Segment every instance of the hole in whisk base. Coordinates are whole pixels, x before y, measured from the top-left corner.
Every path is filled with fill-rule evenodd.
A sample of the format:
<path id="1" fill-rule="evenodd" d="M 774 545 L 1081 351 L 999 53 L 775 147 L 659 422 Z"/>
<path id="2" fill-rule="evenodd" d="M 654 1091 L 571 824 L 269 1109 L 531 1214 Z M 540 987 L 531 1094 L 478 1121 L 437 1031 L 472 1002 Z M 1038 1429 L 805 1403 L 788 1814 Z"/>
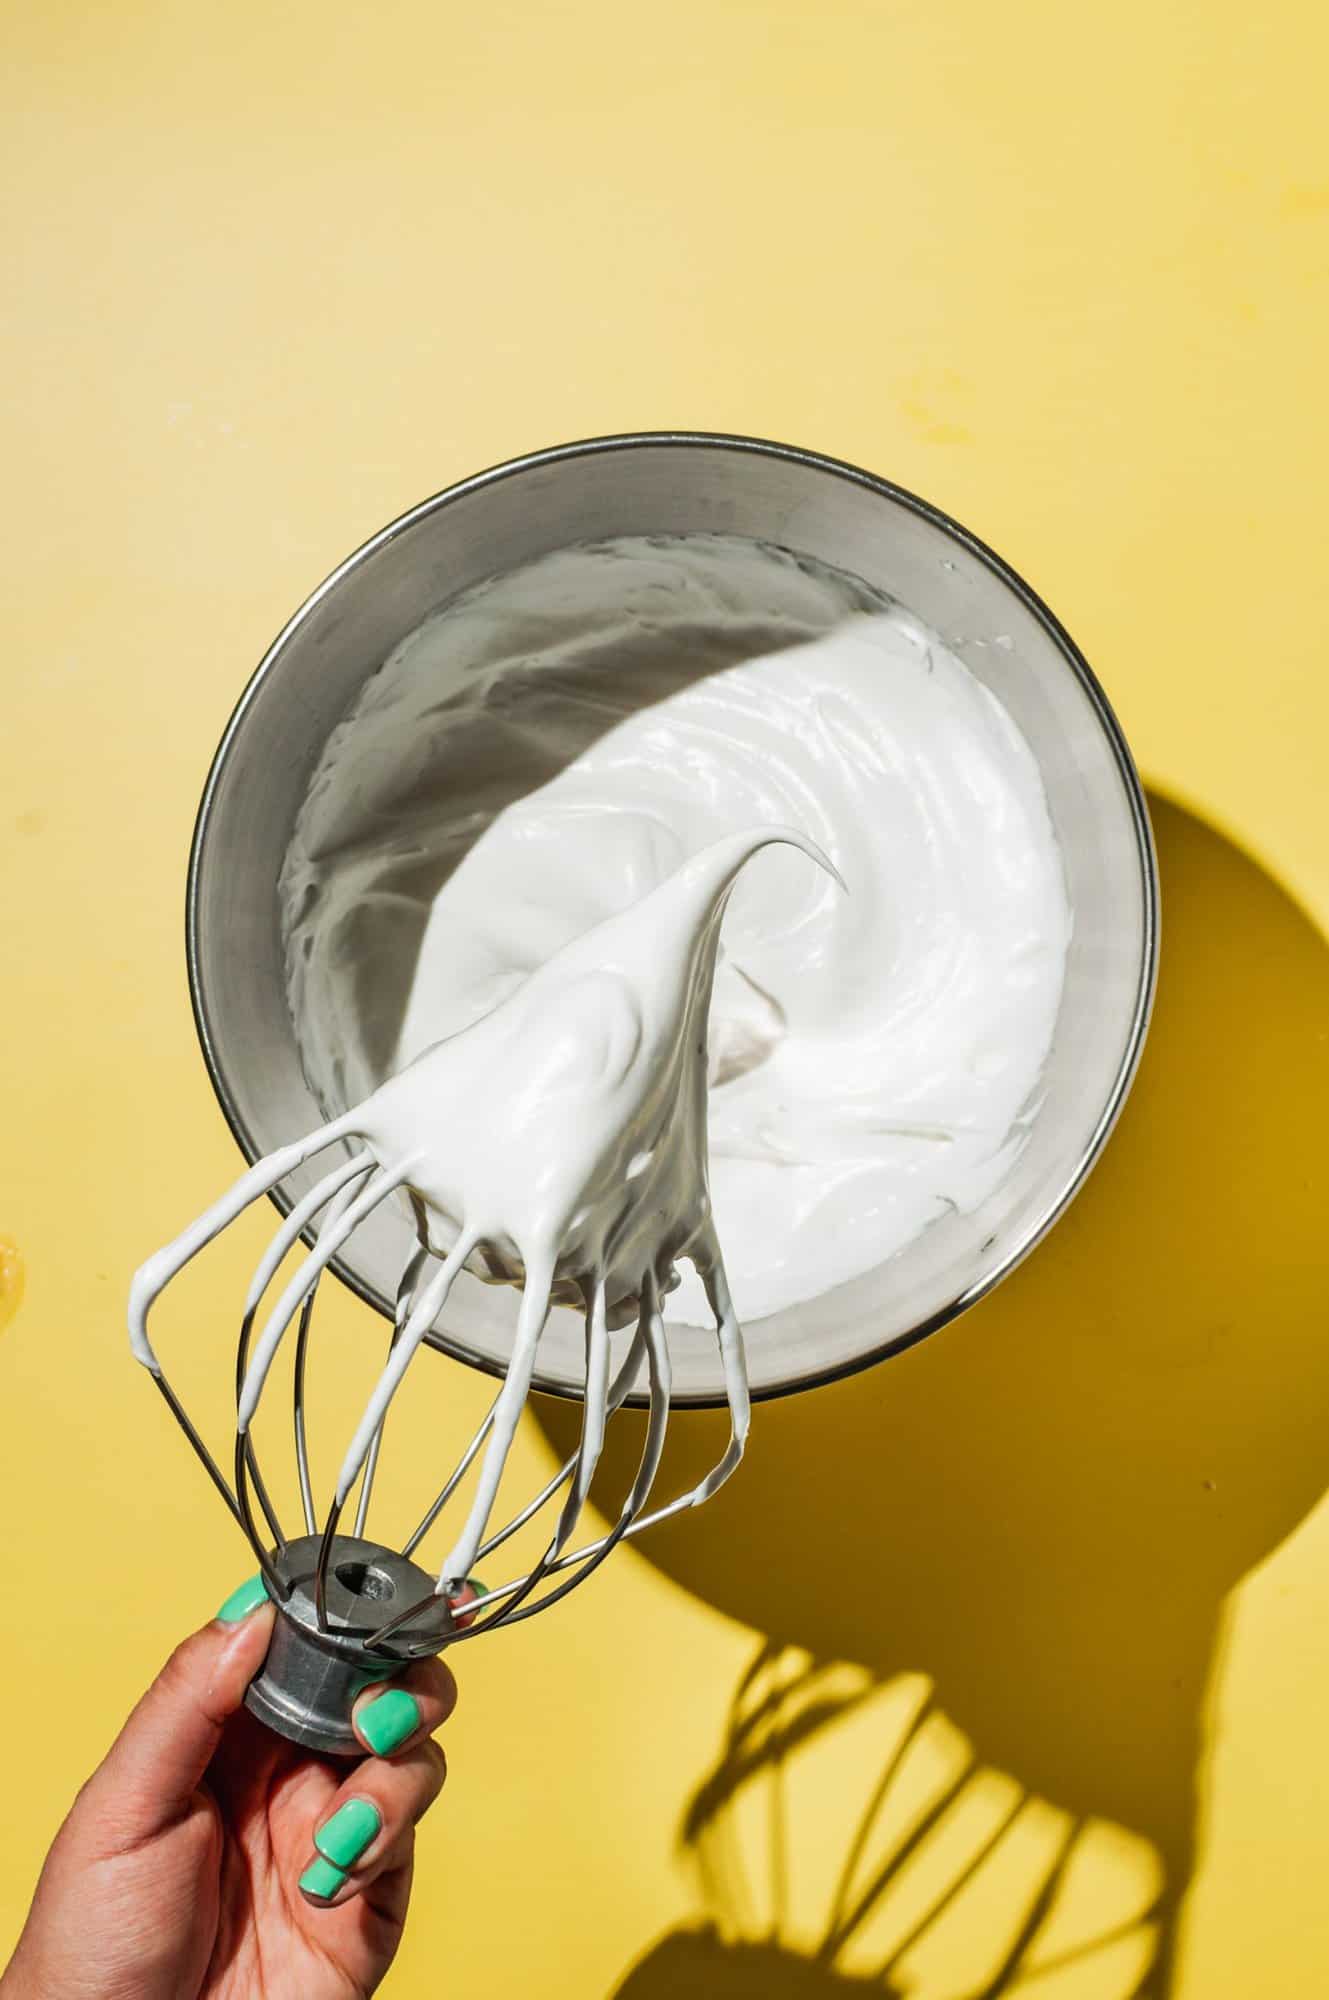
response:
<path id="1" fill-rule="evenodd" d="M 335 1569 L 336 1579 L 351 1593 L 368 1601 L 383 1602 L 395 1597 L 396 1586 L 391 1576 L 385 1571 L 365 1561 L 350 1560 L 338 1564 Z"/>

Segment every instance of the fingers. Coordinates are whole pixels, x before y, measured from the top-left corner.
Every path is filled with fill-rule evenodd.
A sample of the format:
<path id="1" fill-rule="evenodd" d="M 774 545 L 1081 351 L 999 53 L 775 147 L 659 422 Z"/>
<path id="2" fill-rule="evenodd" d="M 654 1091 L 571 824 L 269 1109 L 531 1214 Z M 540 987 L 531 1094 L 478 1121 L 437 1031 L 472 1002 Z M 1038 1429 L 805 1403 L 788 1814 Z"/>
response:
<path id="1" fill-rule="evenodd" d="M 147 1839 L 177 1819 L 187 1807 L 217 1747 L 226 1722 L 242 1705 L 246 1687 L 261 1665 L 270 1640 L 274 1612 L 260 1578 L 253 1578 L 230 1595 L 213 1621 L 181 1643 L 137 1705 L 99 1769 L 85 1788 L 75 1813 L 96 1828 L 96 1844 L 108 1854 Z"/>
<path id="2" fill-rule="evenodd" d="M 358 1699 L 352 1715 L 353 1728 L 372 1755 L 347 1778 L 313 1831 L 313 1852 L 298 1883 L 307 1901 L 330 1908 L 364 1892 L 380 1877 L 410 1864 L 415 1826 L 441 1791 L 446 1773 L 445 1755 L 431 1737 L 452 1712 L 457 1694 L 452 1674 L 440 1659 L 417 1662 L 392 1682 L 369 1687 Z"/>
<path id="3" fill-rule="evenodd" d="M 456 1685 L 450 1670 L 437 1658 L 417 1662 L 390 1682 L 371 1685 L 356 1699 L 351 1722 L 359 1741 L 376 1757 L 394 1757 L 438 1729 L 452 1712 L 456 1701 Z"/>
<path id="4" fill-rule="evenodd" d="M 365 1892 L 380 1875 L 402 1867 L 410 1858 L 415 1826 L 440 1793 L 447 1773 L 443 1750 L 427 1736 L 390 1761 L 378 1757 L 366 1761 L 348 1777 L 314 1831 L 314 1851 L 298 1883 L 307 1900 L 321 1906 L 333 1906 Z"/>

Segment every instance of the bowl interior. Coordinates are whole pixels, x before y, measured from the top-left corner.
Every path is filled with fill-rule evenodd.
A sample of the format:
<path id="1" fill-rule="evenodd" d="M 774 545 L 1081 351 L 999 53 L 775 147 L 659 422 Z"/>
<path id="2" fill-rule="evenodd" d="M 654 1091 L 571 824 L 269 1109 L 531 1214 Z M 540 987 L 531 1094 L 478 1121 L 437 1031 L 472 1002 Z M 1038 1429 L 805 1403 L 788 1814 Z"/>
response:
<path id="1" fill-rule="evenodd" d="M 822 560 L 890 593 L 934 629 L 1012 714 L 1037 757 L 1063 858 L 1073 921 L 1062 1002 L 1038 1111 L 1011 1173 L 976 1211 L 948 1215 L 877 1270 L 745 1328 L 754 1394 L 776 1394 L 842 1373 L 910 1343 L 974 1301 L 1035 1243 L 1088 1172 L 1128 1087 L 1146 1024 L 1156 956 L 1156 890 L 1147 815 L 1134 769 L 1100 689 L 1052 616 L 982 544 L 913 497 L 835 462 L 749 441 L 672 435 L 603 441 L 538 455 L 462 484 L 404 516 L 343 565 L 292 619 L 260 666 L 226 732 L 204 795 L 190 871 L 189 966 L 200 1035 L 223 1106 L 248 1157 L 255 1158 L 323 1121 L 304 1076 L 285 991 L 276 881 L 301 801 L 327 738 L 383 659 L 433 610 L 475 582 L 562 546 L 611 536 L 711 532 L 752 536 Z M 507 1364 L 516 1297 L 463 1275 L 433 1336 L 437 1345 L 495 1371 Z M 410 1244 L 407 1215 L 388 1207 L 358 1231 L 334 1269 L 386 1315 Z M 723 1397 L 713 1331 L 670 1327 L 676 1401 L 706 1403 Z M 537 1387 L 579 1394 L 584 1352 L 580 1318 L 556 1308 L 542 1340 Z M 312 1170 L 290 1182 L 295 1194 L 312 1184 Z"/>

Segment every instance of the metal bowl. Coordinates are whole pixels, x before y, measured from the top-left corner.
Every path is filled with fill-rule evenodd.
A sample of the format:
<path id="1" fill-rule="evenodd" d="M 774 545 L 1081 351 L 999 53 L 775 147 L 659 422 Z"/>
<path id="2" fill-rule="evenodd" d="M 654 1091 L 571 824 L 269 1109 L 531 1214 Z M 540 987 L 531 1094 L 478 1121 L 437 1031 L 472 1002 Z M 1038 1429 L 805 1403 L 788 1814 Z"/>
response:
<path id="1" fill-rule="evenodd" d="M 721 532 L 771 542 L 837 567 L 892 595 L 938 632 L 1010 712 L 1036 754 L 1063 857 L 1074 922 L 1062 1001 L 1039 1112 L 1008 1178 L 972 1213 L 947 1215 L 874 1271 L 745 1328 L 754 1395 L 779 1395 L 862 1368 L 924 1337 L 982 1297 L 1040 1240 L 1085 1180 L 1126 1097 L 1146 1034 L 1158 952 L 1158 882 L 1146 806 L 1129 750 L 1101 688 L 1069 636 L 1029 587 L 973 535 L 924 501 L 855 467 L 793 448 L 741 437 L 670 432 L 607 437 L 532 454 L 466 480 L 411 510 L 355 552 L 307 599 L 264 656 L 227 726 L 204 789 L 190 861 L 187 916 L 189 975 L 198 1030 L 217 1094 L 242 1150 L 251 1161 L 323 1120 L 305 1078 L 286 995 L 276 884 L 298 809 L 326 741 L 371 674 L 426 616 L 477 581 L 569 544 L 616 536 Z M 436 1346 L 494 1373 L 506 1366 L 515 1315 L 515 1296 L 463 1276 L 431 1338 Z M 410 1240 L 408 1217 L 381 1209 L 332 1268 L 386 1317 Z M 713 1331 L 671 1327 L 675 1401 L 703 1405 L 723 1398 Z M 580 1319 L 556 1308 L 542 1341 L 538 1388 L 578 1396 L 584 1365 Z"/>

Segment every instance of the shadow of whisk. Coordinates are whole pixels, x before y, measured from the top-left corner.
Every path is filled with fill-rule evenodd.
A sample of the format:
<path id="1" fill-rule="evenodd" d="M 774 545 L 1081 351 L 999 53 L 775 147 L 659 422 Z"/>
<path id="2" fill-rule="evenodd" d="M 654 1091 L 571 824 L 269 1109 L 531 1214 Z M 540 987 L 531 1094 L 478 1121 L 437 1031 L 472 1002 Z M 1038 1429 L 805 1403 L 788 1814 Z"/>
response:
<path id="1" fill-rule="evenodd" d="M 1320 1501 L 1329 1459 L 1329 1348 L 1323 1339 L 1324 1127 L 1329 1115 L 1329 949 L 1324 936 L 1263 868 L 1192 814 L 1155 795 L 1165 934 L 1157 1011 L 1137 1085 L 1101 1165 L 1051 1237 L 1004 1285 L 948 1330 L 858 1378 L 762 1407 L 742 1475 L 715 1498 L 704 1535 L 666 1526 L 641 1552 L 679 1585 L 764 1638 L 717 1759 L 697 1781 L 681 1839 L 702 1891 L 697 1927 L 661 1941 L 627 1974 L 622 1994 L 711 1993 L 836 1992 L 862 1978 L 924 2000 L 1020 1993 L 1106 2000 L 1174 1992 L 1208 1780 L 1208 1711 L 1222 1680 L 1231 1594 Z M 681 1479 L 715 1447 L 714 1419 L 685 1412 L 670 1443 Z M 555 1451 L 570 1448 L 567 1413 L 547 1407 L 540 1418 Z M 630 1422 L 611 1449 L 626 1456 L 637 1442 Z"/>
<path id="2" fill-rule="evenodd" d="M 667 1935 L 627 1974 L 616 2000 L 647 2000 L 692 1989 L 720 2000 L 777 2000 L 925 1990 L 989 2000 L 1037 1984 L 1040 1995 L 1092 1965 L 1094 1994 L 1132 2000 L 1154 1963 L 1166 1893 L 1157 1858 L 1144 1842 L 1123 1841 L 1118 1829 L 1071 1818 L 980 1763 L 916 1675 L 885 1684 L 767 1640 L 760 1645 L 733 1695 L 722 1754 L 689 1800 L 678 1839 L 696 1877 L 706 1921 Z M 794 1828 L 818 1761 L 828 1751 L 826 1773 L 838 1794 L 857 1793 L 838 1860 L 830 1870 L 812 1868 Z M 857 1768 L 857 1785 L 847 1785 L 847 1762 Z M 873 1766 L 865 1753 L 870 1742 L 882 1761 Z"/>

